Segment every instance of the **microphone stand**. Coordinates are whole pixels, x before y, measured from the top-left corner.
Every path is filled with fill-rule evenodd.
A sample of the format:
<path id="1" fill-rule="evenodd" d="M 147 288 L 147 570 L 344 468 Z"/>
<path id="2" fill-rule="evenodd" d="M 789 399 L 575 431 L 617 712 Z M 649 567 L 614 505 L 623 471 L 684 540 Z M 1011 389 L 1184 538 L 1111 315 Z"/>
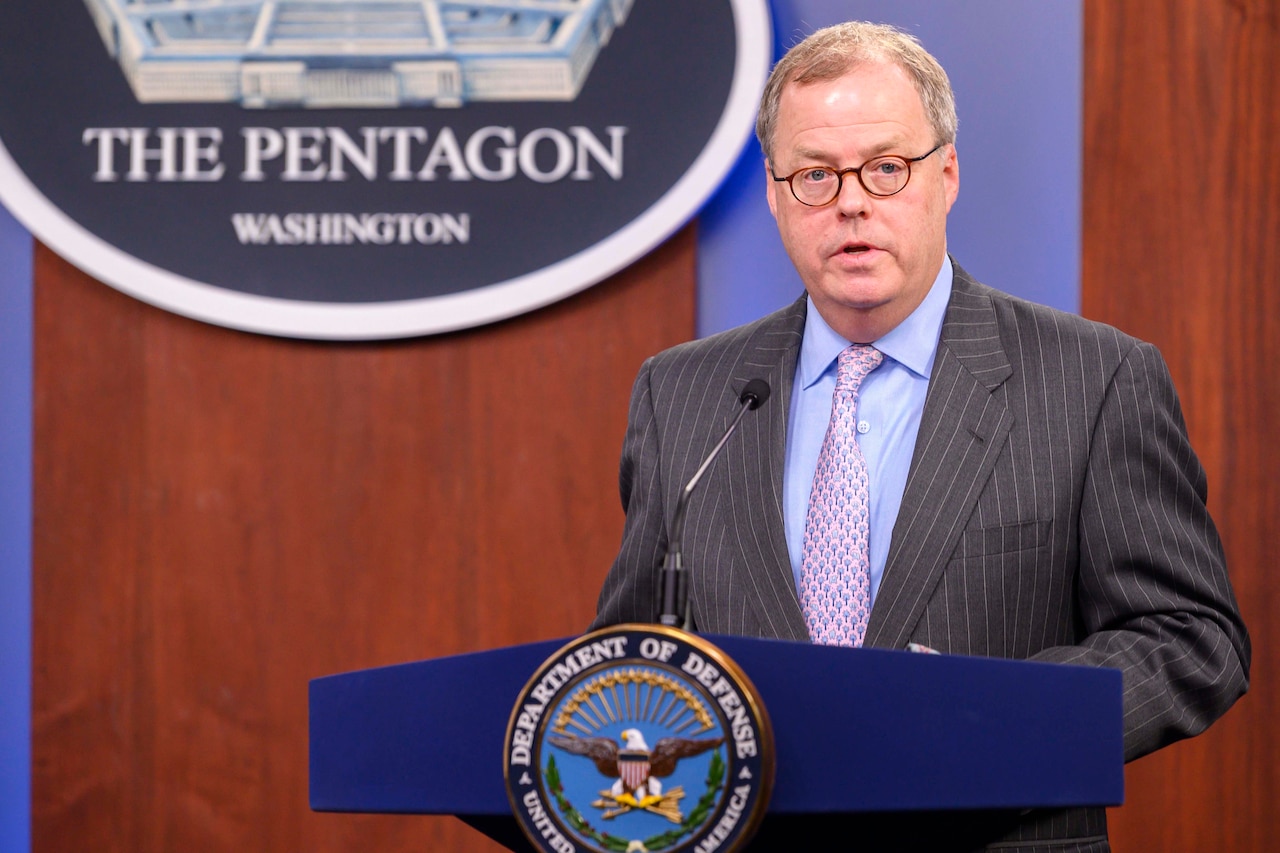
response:
<path id="1" fill-rule="evenodd" d="M 692 620 L 688 605 L 688 569 L 684 566 L 682 556 L 682 541 L 688 500 L 701 479 L 727 443 L 746 413 L 759 408 L 769 397 L 771 389 L 765 381 L 757 378 L 749 381 L 739 396 L 740 409 L 724 434 L 681 492 L 677 502 L 668 539 L 668 546 L 660 572 L 661 584 L 661 607 L 660 624 L 692 632 Z"/>

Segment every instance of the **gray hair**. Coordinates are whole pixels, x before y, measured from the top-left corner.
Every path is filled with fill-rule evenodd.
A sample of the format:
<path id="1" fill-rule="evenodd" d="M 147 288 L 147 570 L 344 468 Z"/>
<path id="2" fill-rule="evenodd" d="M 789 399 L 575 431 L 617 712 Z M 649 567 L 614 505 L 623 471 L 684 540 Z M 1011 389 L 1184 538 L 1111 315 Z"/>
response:
<path id="1" fill-rule="evenodd" d="M 954 143 L 958 124 L 953 93 L 948 76 L 936 59 L 926 51 L 915 37 L 890 25 L 854 21 L 820 29 L 790 49 L 774 68 L 767 81 L 762 97 L 756 127 L 757 136 L 766 157 L 771 159 L 780 101 L 784 86 L 836 79 L 862 63 L 887 63 L 897 65 L 907 72 L 919 95 L 938 144 Z"/>

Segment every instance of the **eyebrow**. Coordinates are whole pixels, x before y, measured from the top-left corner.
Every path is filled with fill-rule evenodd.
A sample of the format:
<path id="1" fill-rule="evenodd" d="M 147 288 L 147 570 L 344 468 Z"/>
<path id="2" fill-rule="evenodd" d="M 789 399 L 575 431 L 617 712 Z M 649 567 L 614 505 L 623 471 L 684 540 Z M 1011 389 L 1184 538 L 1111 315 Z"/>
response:
<path id="1" fill-rule="evenodd" d="M 895 138 L 882 142 L 869 149 L 863 163 L 894 150 L 902 148 L 906 141 L 902 138 L 896 137 Z M 834 161 L 827 152 L 818 149 L 800 148 L 792 153 L 799 161 L 808 162 L 824 162 L 833 163 Z"/>

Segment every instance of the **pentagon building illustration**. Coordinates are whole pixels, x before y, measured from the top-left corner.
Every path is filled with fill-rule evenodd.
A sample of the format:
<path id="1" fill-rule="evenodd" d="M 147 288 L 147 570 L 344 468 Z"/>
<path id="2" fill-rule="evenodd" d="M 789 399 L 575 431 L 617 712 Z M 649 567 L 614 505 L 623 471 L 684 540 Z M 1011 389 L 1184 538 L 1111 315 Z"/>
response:
<path id="1" fill-rule="evenodd" d="M 578 95 L 597 56 L 626 17 L 635 0 L 191 0 L 85 0 L 100 33 L 140 102 L 236 102 L 251 108 L 300 107 L 320 108 L 421 106 L 452 107 L 475 101 L 571 101 Z"/>

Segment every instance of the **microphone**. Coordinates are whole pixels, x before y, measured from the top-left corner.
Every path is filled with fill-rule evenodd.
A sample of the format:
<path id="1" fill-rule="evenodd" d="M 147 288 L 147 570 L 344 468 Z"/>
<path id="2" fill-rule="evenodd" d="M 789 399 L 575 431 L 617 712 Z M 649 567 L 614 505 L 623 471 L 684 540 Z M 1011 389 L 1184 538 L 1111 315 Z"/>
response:
<path id="1" fill-rule="evenodd" d="M 770 396 L 771 388 L 764 379 L 756 378 L 747 382 L 738 398 L 740 409 L 720 440 L 694 474 L 679 496 L 671 525 L 666 552 L 661 569 L 661 593 L 662 609 L 659 623 L 665 626 L 678 626 L 687 631 L 693 630 L 688 605 L 688 572 L 682 562 L 682 539 L 688 500 L 702 477 L 716 459 L 746 413 L 761 407 Z"/>

